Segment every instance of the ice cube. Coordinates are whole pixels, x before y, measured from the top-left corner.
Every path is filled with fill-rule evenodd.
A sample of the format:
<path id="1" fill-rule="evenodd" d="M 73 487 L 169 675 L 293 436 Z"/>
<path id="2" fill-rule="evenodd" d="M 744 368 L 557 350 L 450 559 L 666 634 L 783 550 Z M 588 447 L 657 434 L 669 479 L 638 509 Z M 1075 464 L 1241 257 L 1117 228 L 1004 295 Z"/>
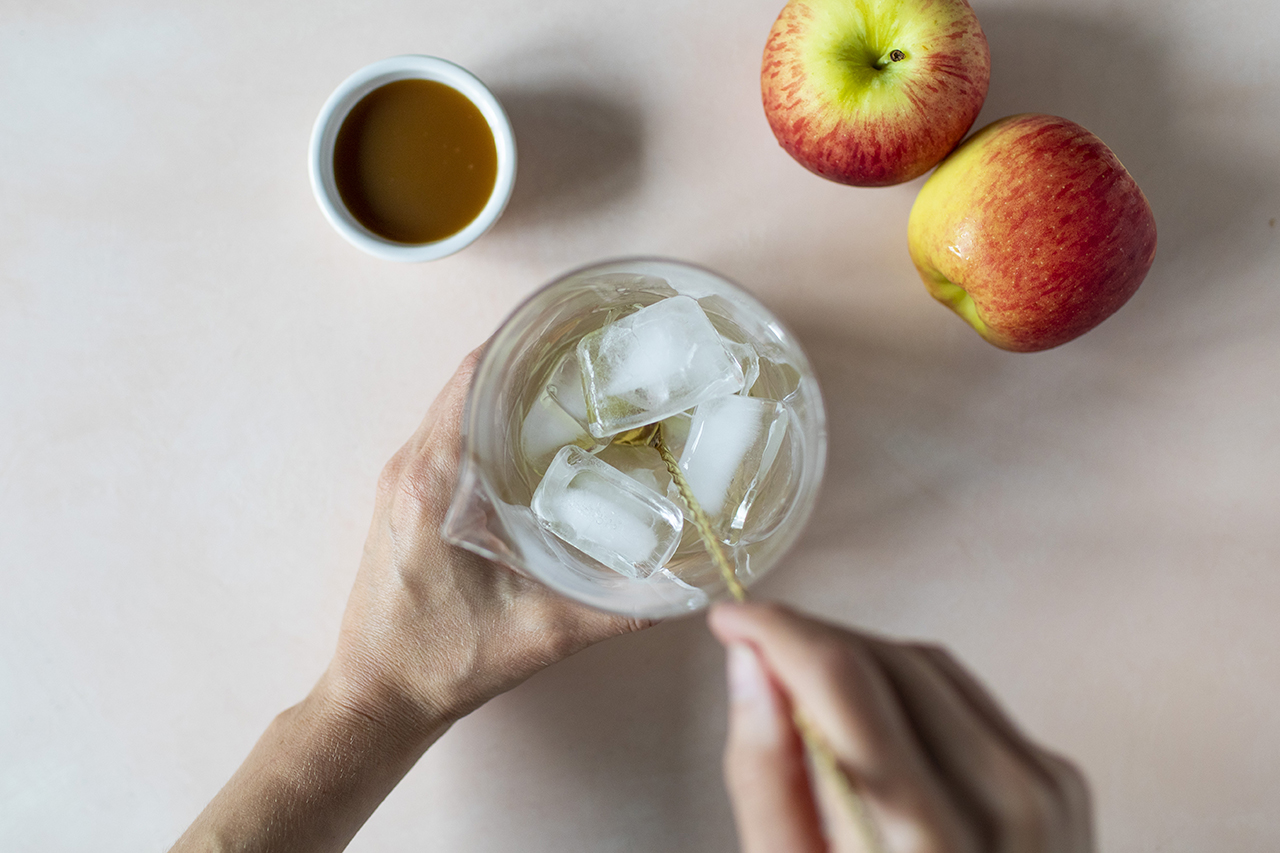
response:
<path id="1" fill-rule="evenodd" d="M 590 432 L 600 438 L 663 419 L 717 397 L 737 393 L 742 387 L 744 377 L 740 365 L 726 350 L 716 330 L 695 300 L 682 295 L 659 301 L 583 337 L 577 348 L 577 358 L 583 374 Z"/>
<path id="2" fill-rule="evenodd" d="M 688 440 L 678 462 L 693 493 L 716 533 L 727 540 L 733 540 L 742 529 L 761 482 L 776 459 L 789 421 L 788 410 L 784 404 L 764 399 L 739 396 L 727 396 L 705 402 L 695 409 Z"/>
<path id="3" fill-rule="evenodd" d="M 565 411 L 582 424 L 585 430 L 588 426 L 587 409 L 581 371 L 575 353 L 571 352 L 563 357 L 551 375 L 546 391 Z"/>
<path id="4" fill-rule="evenodd" d="M 520 443 L 524 458 L 532 469 L 539 474 L 543 473 L 557 452 L 567 445 L 575 445 L 587 449 L 594 449 L 600 444 L 588 431 L 586 425 L 576 419 L 568 412 L 544 389 L 532 404 L 521 425 Z"/>
<path id="5" fill-rule="evenodd" d="M 531 508 L 546 529 L 569 544 L 621 574 L 635 578 L 646 578 L 669 561 L 679 541 L 683 519 L 680 507 L 577 447 L 568 445 L 557 453 L 532 498 Z"/>
<path id="6" fill-rule="evenodd" d="M 672 479 L 658 451 L 651 447 L 611 444 L 596 454 L 596 458 L 615 468 L 635 481 L 661 495 L 671 498 L 670 492 Z"/>
<path id="7" fill-rule="evenodd" d="M 726 349 L 739 365 L 744 375 L 743 385 L 740 394 L 748 395 L 760 374 L 760 359 L 755 349 L 750 343 L 738 342 L 728 338 L 722 337 L 722 342 Z"/>
<path id="8" fill-rule="evenodd" d="M 798 368 L 784 360 L 762 356 L 759 360 L 759 375 L 756 383 L 759 387 L 758 395 L 786 402 L 791 400 L 798 392 L 802 374 Z"/>

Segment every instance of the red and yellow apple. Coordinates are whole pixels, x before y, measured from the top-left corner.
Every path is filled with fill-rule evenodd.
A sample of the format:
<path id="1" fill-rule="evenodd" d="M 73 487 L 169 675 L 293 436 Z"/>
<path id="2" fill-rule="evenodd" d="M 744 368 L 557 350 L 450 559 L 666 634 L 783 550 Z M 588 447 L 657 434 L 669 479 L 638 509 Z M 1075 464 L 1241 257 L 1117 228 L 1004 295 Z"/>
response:
<path id="1" fill-rule="evenodd" d="M 780 145 L 802 165 L 819 175 L 841 183 L 862 186 L 885 186 L 913 179 L 934 166 L 954 148 L 976 119 L 987 93 L 990 71 L 989 45 L 967 0 L 790 0 L 773 25 L 766 44 L 762 66 L 762 94 L 766 117 Z"/>
<path id="2" fill-rule="evenodd" d="M 907 226 L 910 254 L 929 292 L 971 324 L 990 343 L 1011 351 L 1036 351 L 1058 346 L 1092 329 L 1120 308 L 1136 291 L 1152 264 L 1156 246 L 1156 229 L 1151 207 L 1133 178 L 1103 141 L 1078 124 L 1055 116 L 1027 114 L 1003 118 L 976 133 L 949 156 L 927 180 L 915 200 Z"/>

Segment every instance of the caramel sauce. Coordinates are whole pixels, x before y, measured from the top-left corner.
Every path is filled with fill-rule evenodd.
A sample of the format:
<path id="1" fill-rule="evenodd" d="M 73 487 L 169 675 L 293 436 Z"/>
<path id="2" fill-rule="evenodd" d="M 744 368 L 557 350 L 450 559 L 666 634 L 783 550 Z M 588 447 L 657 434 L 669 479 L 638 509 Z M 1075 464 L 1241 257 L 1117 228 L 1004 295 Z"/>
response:
<path id="1" fill-rule="evenodd" d="M 492 131 L 478 108 L 463 93 L 436 81 L 408 79 L 389 83 L 370 92 L 354 106 L 339 129 L 334 150 L 334 172 L 337 189 L 348 210 L 367 229 L 387 239 L 410 245 L 437 241 L 457 233 L 478 216 L 492 194 L 497 177 L 497 152 Z"/>

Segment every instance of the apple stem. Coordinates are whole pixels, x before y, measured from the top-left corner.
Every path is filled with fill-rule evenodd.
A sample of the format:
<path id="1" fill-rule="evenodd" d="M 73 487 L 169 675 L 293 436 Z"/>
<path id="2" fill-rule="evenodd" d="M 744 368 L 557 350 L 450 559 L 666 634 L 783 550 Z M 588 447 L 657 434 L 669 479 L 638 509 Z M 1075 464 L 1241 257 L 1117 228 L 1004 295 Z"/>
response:
<path id="1" fill-rule="evenodd" d="M 881 71 L 888 67 L 890 64 L 902 61 L 906 58 L 905 52 L 900 49 L 895 48 L 884 54 L 874 63 L 874 67 L 877 71 Z"/>

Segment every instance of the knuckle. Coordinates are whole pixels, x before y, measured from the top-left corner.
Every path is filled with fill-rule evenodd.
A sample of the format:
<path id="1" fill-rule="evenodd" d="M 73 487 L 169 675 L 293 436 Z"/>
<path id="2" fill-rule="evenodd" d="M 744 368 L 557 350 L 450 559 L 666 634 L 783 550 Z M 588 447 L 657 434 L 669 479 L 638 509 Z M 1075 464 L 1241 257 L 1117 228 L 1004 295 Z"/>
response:
<path id="1" fill-rule="evenodd" d="M 1042 757 L 1045 767 L 1054 780 L 1067 812 L 1072 816 L 1089 813 L 1091 796 L 1085 776 L 1073 762 L 1059 755 L 1045 752 Z"/>
<path id="2" fill-rule="evenodd" d="M 887 819 L 880 824 L 881 838 L 887 841 L 891 837 L 894 841 L 889 846 L 904 853 L 976 853 L 998 849 L 988 834 L 973 816 L 959 810 L 950 802 L 916 802 L 909 806 L 902 802 L 883 817 Z"/>
<path id="3" fill-rule="evenodd" d="M 758 623 L 770 633 L 785 631 L 793 624 L 794 614 L 791 609 L 779 603 L 770 601 L 762 602 L 751 601 L 749 605 Z"/>
<path id="4" fill-rule="evenodd" d="M 924 657 L 936 660 L 940 659 L 945 660 L 950 660 L 951 656 L 947 649 L 938 643 L 925 641 L 917 641 L 907 644 L 908 648 Z"/>
<path id="5" fill-rule="evenodd" d="M 752 602 L 752 606 L 773 618 L 782 618 L 789 617 L 794 613 L 791 609 L 782 603 L 774 601 L 764 601 L 760 602 Z"/>
<path id="6" fill-rule="evenodd" d="M 464 384 L 468 383 L 478 367 L 487 348 L 487 345 L 482 345 L 467 354 L 461 361 L 457 372 L 460 379 L 464 380 Z"/>
<path id="7" fill-rule="evenodd" d="M 617 633 L 623 634 L 639 632 L 655 625 L 657 620 L 645 618 L 629 617 L 620 617 L 617 621 L 618 628 Z"/>
<path id="8" fill-rule="evenodd" d="M 404 465 L 404 450 L 403 448 L 389 459 L 381 470 L 377 480 L 377 495 L 384 498 L 393 495 L 398 486 Z"/>
<path id="9" fill-rule="evenodd" d="M 1058 834 L 1058 828 L 1065 823 L 1066 813 L 1062 800 L 1050 786 L 1043 783 L 1028 773 L 1007 787 L 1006 797 L 1002 805 L 1001 825 L 1002 829 L 1000 834 L 1006 842 L 1003 849 L 1044 849 Z"/>
<path id="10" fill-rule="evenodd" d="M 735 748 L 731 742 L 726 751 L 722 763 L 722 772 L 725 788 L 731 801 L 739 801 L 749 794 L 750 788 L 750 771 L 743 760 L 737 755 Z"/>
<path id="11" fill-rule="evenodd" d="M 565 630 L 548 625 L 548 627 L 531 633 L 526 644 L 523 666 L 531 670 L 539 669 L 571 656 L 589 644 L 590 640 L 577 629 Z"/>
<path id="12" fill-rule="evenodd" d="M 733 736 L 731 731 L 724 750 L 722 761 L 722 771 L 727 786 L 732 790 L 736 789 L 741 785 L 743 778 L 748 775 L 750 765 L 743 753 L 741 741 Z"/>
<path id="13" fill-rule="evenodd" d="M 826 676 L 842 676 L 860 668 L 862 661 L 856 646 L 844 638 L 836 636 L 828 636 L 816 640 L 812 648 L 811 658 L 812 664 L 817 671 Z"/>
<path id="14" fill-rule="evenodd" d="M 913 853 L 957 853 L 981 849 L 972 843 L 962 843 L 956 838 L 954 833 L 949 834 L 942 832 L 939 828 L 929 825 L 917 829 L 915 836 L 908 848 Z"/>
<path id="15" fill-rule="evenodd" d="M 648 624 L 645 620 L 615 615 L 605 616 L 597 613 L 567 608 L 559 598 L 545 597 L 535 600 L 525 599 L 515 619 L 518 623 L 519 646 L 525 650 L 526 665 L 533 669 L 538 669 L 568 657 L 605 638 L 642 629 Z M 523 583 L 515 573 L 501 573 L 503 579 L 519 583 Z"/>
<path id="16" fill-rule="evenodd" d="M 833 675 L 842 674 L 850 669 L 852 661 L 852 650 L 849 645 L 834 637 L 825 637 L 814 642 L 810 659 L 815 670 L 825 675 Z"/>
<path id="17" fill-rule="evenodd" d="M 748 739 L 736 736 L 731 731 L 722 760 L 722 770 L 726 787 L 733 798 L 738 799 L 758 789 L 762 781 L 761 770 L 767 759 L 756 745 Z"/>
<path id="18" fill-rule="evenodd" d="M 432 449 L 427 450 L 401 462 L 394 482 L 389 485 L 389 493 L 395 503 L 412 512 L 420 512 L 436 508 L 450 499 L 454 484 L 453 468 Z"/>

